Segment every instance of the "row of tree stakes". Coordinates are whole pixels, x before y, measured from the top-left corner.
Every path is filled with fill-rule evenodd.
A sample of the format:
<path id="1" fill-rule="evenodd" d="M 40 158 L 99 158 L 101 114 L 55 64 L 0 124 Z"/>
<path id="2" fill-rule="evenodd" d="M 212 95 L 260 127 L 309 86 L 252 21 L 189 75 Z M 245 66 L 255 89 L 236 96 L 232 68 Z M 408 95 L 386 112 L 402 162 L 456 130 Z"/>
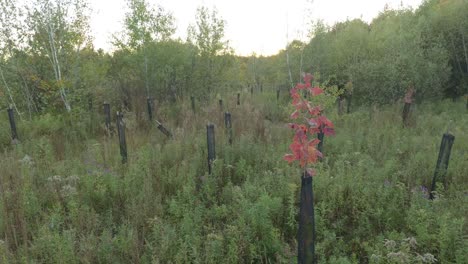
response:
<path id="1" fill-rule="evenodd" d="M 445 185 L 445 178 L 455 137 L 448 131 L 443 134 L 440 146 L 435 170 L 432 181 L 430 197 L 433 200 L 436 187 L 436 183 L 441 182 Z M 122 160 L 123 165 L 128 162 L 128 155 L 125 131 L 125 125 L 122 112 L 116 112 L 116 125 Z M 210 123 L 206 127 L 207 140 L 208 158 L 208 173 L 211 174 L 213 162 L 216 158 L 215 143 L 215 125 Z M 20 142 L 13 109 L 11 105 L 7 110 L 11 132 L 12 143 L 17 144 Z M 107 132 L 110 137 L 113 133 L 111 123 L 111 108 L 109 103 L 105 102 L 103 105 L 105 126 Z M 229 145 L 233 143 L 232 118 L 230 112 L 224 112 L 224 125 L 227 132 Z M 174 138 L 170 130 L 165 127 L 161 122 L 155 120 L 156 125 L 159 130 L 170 139 Z M 147 106 L 148 116 L 151 123 L 153 122 L 153 100 L 147 97 Z M 405 104 L 403 115 L 404 123 L 408 115 L 409 109 L 409 105 Z M 318 135 L 320 140 L 319 151 L 322 151 L 323 145 L 323 134 Z M 191 95 L 191 103 L 192 111 L 195 112 L 195 97 Z M 223 100 L 219 98 L 218 105 L 223 112 Z M 240 92 L 237 95 L 237 105 L 240 105 Z M 277 91 L 277 98 L 279 101 L 279 88 Z"/>
<path id="2" fill-rule="evenodd" d="M 125 124 L 123 120 L 123 112 L 117 112 L 116 117 L 116 125 L 117 129 L 121 155 L 123 164 L 127 163 L 128 159 L 125 131 Z M 215 135 L 214 124 L 207 124 L 207 136 L 208 158 L 208 168 L 209 174 L 211 174 L 213 161 L 216 159 L 215 144 Z M 233 139 L 232 120 L 230 112 L 224 112 L 224 123 L 228 138 L 228 143 L 232 145 Z M 110 103 L 105 102 L 104 107 L 105 125 L 108 135 L 112 135 Z M 156 127 L 166 136 L 172 140 L 174 137 L 170 130 L 165 127 L 162 123 L 155 119 Z M 153 121 L 153 100 L 148 97 L 147 100 L 147 105 L 148 117 L 151 124 Z M 195 113 L 195 97 L 191 95 L 191 101 L 192 109 Z M 223 100 L 219 98 L 219 105 L 221 110 L 223 110 Z M 237 105 L 240 105 L 240 94 L 237 95 Z"/>

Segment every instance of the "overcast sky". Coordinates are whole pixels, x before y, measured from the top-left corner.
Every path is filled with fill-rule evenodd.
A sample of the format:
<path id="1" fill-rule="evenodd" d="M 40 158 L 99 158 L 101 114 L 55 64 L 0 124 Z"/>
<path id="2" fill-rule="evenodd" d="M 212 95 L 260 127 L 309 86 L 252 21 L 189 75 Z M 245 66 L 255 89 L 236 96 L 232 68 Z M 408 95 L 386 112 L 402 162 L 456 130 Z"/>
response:
<path id="1" fill-rule="evenodd" d="M 268 55 L 274 54 L 279 50 L 284 48 L 288 39 L 304 39 L 308 32 L 308 23 L 313 20 L 322 19 L 328 24 L 348 19 L 359 18 L 369 22 L 383 10 L 386 4 L 397 9 L 401 4 L 415 8 L 421 4 L 422 0 L 146 0 L 153 5 L 160 5 L 175 16 L 177 28 L 176 37 L 186 38 L 187 27 L 195 22 L 195 13 L 198 6 L 216 7 L 220 15 L 227 23 L 225 30 L 226 38 L 237 54 L 244 55 L 249 55 L 253 53 Z M 93 10 L 91 21 L 91 26 L 94 38 L 95 47 L 110 51 L 113 46 L 109 43 L 112 34 L 121 30 L 125 13 L 127 9 L 125 0 L 89 0 Z"/>

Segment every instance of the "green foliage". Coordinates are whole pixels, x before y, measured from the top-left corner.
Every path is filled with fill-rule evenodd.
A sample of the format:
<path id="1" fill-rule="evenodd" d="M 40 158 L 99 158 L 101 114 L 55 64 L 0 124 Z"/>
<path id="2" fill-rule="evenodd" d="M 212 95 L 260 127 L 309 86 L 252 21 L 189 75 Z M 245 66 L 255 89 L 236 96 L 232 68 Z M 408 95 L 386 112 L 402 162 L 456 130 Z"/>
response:
<path id="1" fill-rule="evenodd" d="M 282 125 L 288 118 L 288 108 L 272 99 L 276 94 L 266 93 L 243 99 L 241 107 L 235 106 L 235 99 L 225 101 L 233 116 L 234 145 L 228 144 L 217 102 L 200 107 L 197 115 L 190 113 L 190 102 L 160 105 L 159 112 L 168 118 L 166 124 L 174 132 L 175 140 L 168 140 L 156 129 L 143 130 L 131 125 L 136 117 L 126 114 L 129 163 L 121 166 L 116 138 L 106 138 L 100 132 L 88 133 L 89 122 L 78 117 L 45 115 L 32 121 L 18 121 L 22 143 L 12 148 L 7 141 L 2 146 L 0 184 L 0 258 L 5 263 L 39 262 L 66 263 L 188 263 L 249 263 L 253 262 L 290 263 L 295 261 L 299 185 L 298 169 L 283 162 L 280 157 L 287 151 L 289 130 Z M 404 130 L 394 124 L 400 122 L 400 105 L 377 109 L 362 108 L 349 115 L 336 116 L 335 110 L 326 114 L 335 116 L 337 132 L 336 137 L 324 138 L 325 160 L 318 165 L 314 185 L 316 198 L 317 252 L 320 263 L 429 263 L 431 256 L 443 263 L 463 263 L 467 261 L 466 218 L 464 211 L 466 200 L 466 117 L 458 113 L 466 109 L 463 103 L 443 102 L 418 105 L 415 115 L 416 124 Z M 447 177 L 447 188 L 439 186 L 435 201 L 430 201 L 425 186 L 430 186 L 441 136 L 451 118 L 451 132 L 456 136 Z M 217 158 L 211 175 L 207 175 L 205 120 L 212 120 L 216 125 Z M 166 112 L 175 110 L 180 114 L 171 116 Z"/>
<path id="2" fill-rule="evenodd" d="M 441 96 L 449 79 L 450 73 L 447 47 L 433 39 L 429 42 L 424 38 L 425 23 L 419 24 L 420 15 L 414 13 L 410 10 L 402 10 L 385 10 L 368 25 L 362 21 L 357 19 L 335 24 L 332 28 L 327 28 L 320 24 L 315 25 L 312 38 L 306 49 L 306 65 L 312 65 L 314 69 L 319 69 L 325 79 L 335 78 L 334 84 L 343 90 L 347 82 L 352 81 L 354 89 L 353 93 L 360 103 L 387 103 L 394 102 L 402 97 L 410 85 L 414 85 L 419 99 Z"/>
<path id="3" fill-rule="evenodd" d="M 313 98 L 327 109 L 327 115 L 335 121 L 338 134 L 324 141 L 325 160 L 318 167 L 314 184 L 316 199 L 317 251 L 319 263 L 428 263 L 432 255 L 439 263 L 466 263 L 468 258 L 466 232 L 467 135 L 466 106 L 459 102 L 429 100 L 444 94 L 453 98 L 466 92 L 467 75 L 466 40 L 466 0 L 427 1 L 417 10 L 385 10 L 369 25 L 358 19 L 329 26 L 315 22 L 308 42 L 291 41 L 286 49 L 271 57 L 243 57 L 233 55 L 224 37 L 225 23 L 216 11 L 200 8 L 188 41 L 169 39 L 174 30 L 172 17 L 160 8 L 154 9 L 144 0 L 128 0 L 130 10 L 125 21 L 126 27 L 112 55 L 88 46 L 87 4 L 80 0 L 36 0 L 37 5 L 27 11 L 30 31 L 23 35 L 23 7 L 8 0 L 1 0 L 0 108 L 3 113 L 0 117 L 0 263 L 291 263 L 295 262 L 299 181 L 299 171 L 280 160 L 287 149 L 290 132 L 284 125 L 291 111 L 286 103 L 290 69 L 293 81 L 306 70 L 315 73 L 314 85 L 325 87 L 325 93 Z M 430 186 L 441 136 L 448 128 L 456 136 L 445 186 L 438 186 L 435 201 L 428 200 L 426 187 Z M 121 109 L 125 114 L 129 160 L 128 165 L 121 165 L 116 137 L 105 137 L 101 107 L 103 101 L 111 102 L 112 114 Z M 403 130 L 400 125 L 401 105 L 392 104 L 379 109 L 377 105 L 397 101 L 411 83 L 416 87 L 418 99 L 413 111 L 414 124 Z M 216 124 L 217 157 L 212 174 L 207 176 L 205 125 L 208 121 Z M 169 140 L 147 121 L 145 96 L 155 97 L 155 116 L 174 132 L 175 140 Z M 21 144 L 12 145 L 5 106 L 15 103 Z M 224 99 L 224 108 L 232 113 L 234 142 L 229 146 L 218 104 L 213 98 Z M 351 95 L 358 105 L 352 114 L 339 116 L 332 110 L 337 98 Z M 196 96 L 196 114 L 191 111 L 189 95 Z M 64 101 L 70 103 L 71 112 L 62 113 Z M 241 106 L 235 105 L 237 91 L 241 94 Z M 276 99 L 276 88 L 281 88 L 280 99 Z M 56 76 L 59 64 L 62 78 Z M 286 51 L 291 61 L 287 66 Z"/>
<path id="4" fill-rule="evenodd" d="M 226 22 L 219 16 L 216 9 L 210 10 L 205 7 L 198 7 L 196 14 L 196 25 L 191 25 L 188 30 L 188 37 L 187 42 L 194 46 L 194 53 L 192 56 L 192 64 L 191 81 L 198 85 L 196 87 L 197 93 L 205 96 L 209 96 L 214 92 L 216 87 L 222 86 L 225 78 L 226 72 L 232 62 L 232 57 L 229 56 L 232 52 L 229 47 L 224 35 L 225 26 Z"/>
<path id="5" fill-rule="evenodd" d="M 75 83 L 79 81 L 79 76 L 76 75 L 80 54 L 76 50 L 80 51 L 82 47 L 89 45 L 88 33 L 89 29 L 88 20 L 88 8 L 86 0 L 57 0 L 53 1 L 45 0 L 37 0 L 27 10 L 27 16 L 26 20 L 29 27 L 28 45 L 32 54 L 41 59 L 47 59 L 50 68 L 46 78 L 39 78 L 50 82 L 50 87 L 60 99 L 68 112 L 72 109 L 69 97 L 69 93 L 73 93 L 76 87 Z"/>
<path id="6" fill-rule="evenodd" d="M 201 57 L 206 57 L 210 58 L 214 56 L 219 55 L 226 51 L 227 46 L 224 37 L 224 33 L 225 21 L 221 18 L 219 16 L 216 9 L 211 10 L 211 14 L 209 9 L 205 7 L 200 7 L 197 9 L 196 20 L 196 26 L 191 26 L 189 29 L 189 40 L 196 46 Z"/>
<path id="7" fill-rule="evenodd" d="M 159 104 L 170 98 L 172 102 L 186 100 L 191 94 L 202 100 L 218 95 L 222 97 L 235 91 L 249 92 L 251 86 L 256 94 L 261 90 L 274 91 L 278 88 L 291 88 L 291 82 L 296 83 L 304 71 L 314 73 L 317 82 L 326 86 L 337 86 L 340 91 L 346 89 L 346 85 L 352 83 L 352 91 L 348 90 L 342 95 L 353 98 L 353 105 L 369 105 L 393 103 L 402 98 L 410 85 L 415 87 L 417 101 L 447 96 L 455 98 L 467 93 L 468 75 L 468 59 L 467 4 L 465 0 L 426 1 L 417 9 L 385 9 L 370 24 L 357 19 L 337 23 L 329 26 L 320 21 L 313 21 L 307 41 L 292 40 L 279 54 L 266 57 L 254 55 L 246 57 L 236 56 L 225 37 L 226 23 L 216 10 L 200 7 L 196 14 L 196 23 L 189 28 L 187 40 L 174 39 L 175 26 L 174 17 L 160 6 L 154 6 L 145 0 L 127 0 L 128 8 L 124 22 L 124 30 L 113 37 L 116 49 L 112 54 L 95 50 L 90 43 L 89 6 L 86 0 L 36 0 L 30 3 L 16 4 L 10 0 L 2 0 L 0 23 L 0 107 L 6 107 L 12 103 L 19 118 L 31 118 L 38 113 L 62 111 L 64 105 L 78 114 L 88 109 L 88 98 L 98 101 L 108 101 L 120 108 L 135 112 L 141 124 L 144 113 L 144 98 L 153 96 Z"/>
<path id="8" fill-rule="evenodd" d="M 114 44 L 121 49 L 125 49 L 136 50 L 142 48 L 144 49 L 146 44 L 153 42 L 153 41 L 166 40 L 175 32 L 174 19 L 170 13 L 167 13 L 160 5 L 156 8 L 152 7 L 146 0 L 126 0 L 129 10 L 126 14 L 124 24 L 126 30 L 119 35 L 121 36 L 114 36 Z"/>
<path id="9" fill-rule="evenodd" d="M 421 37 L 427 46 L 445 50 L 449 59 L 449 65 L 451 69 L 449 74 L 450 78 L 444 90 L 445 94 L 450 97 L 455 98 L 468 92 L 467 88 L 468 68 L 468 55 L 467 51 L 468 21 L 466 14 L 468 13 L 468 3 L 462 0 L 436 1 L 425 1 L 417 11 L 419 18 L 419 26 L 422 30 Z"/>

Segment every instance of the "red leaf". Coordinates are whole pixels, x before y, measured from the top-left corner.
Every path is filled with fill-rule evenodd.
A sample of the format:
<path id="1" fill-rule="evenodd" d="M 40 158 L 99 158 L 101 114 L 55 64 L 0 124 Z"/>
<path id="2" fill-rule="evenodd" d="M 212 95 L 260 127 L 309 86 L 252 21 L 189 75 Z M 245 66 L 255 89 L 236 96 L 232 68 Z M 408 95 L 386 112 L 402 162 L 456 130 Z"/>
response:
<path id="1" fill-rule="evenodd" d="M 315 88 L 311 88 L 310 91 L 314 97 L 315 96 L 316 96 L 324 92 L 323 91 L 322 89 L 318 87 L 313 87 Z"/>
<path id="2" fill-rule="evenodd" d="M 290 94 L 292 95 L 297 93 L 297 88 L 293 88 L 290 90 Z"/>
<path id="3" fill-rule="evenodd" d="M 293 107 L 294 105 L 297 109 L 298 107 L 301 103 L 301 99 L 299 98 L 294 98 L 294 96 L 292 101 Z"/>
<path id="4" fill-rule="evenodd" d="M 301 83 L 298 83 L 295 88 L 300 89 L 298 90 L 302 90 L 306 88 L 306 85 Z"/>
<path id="5" fill-rule="evenodd" d="M 334 127 L 333 123 L 327 118 L 324 116 L 320 116 L 318 119 L 320 124 L 327 127 L 332 128 Z"/>
<path id="6" fill-rule="evenodd" d="M 320 129 L 317 127 L 313 127 L 309 128 L 309 133 L 312 134 L 316 134 L 320 132 Z"/>
<path id="7" fill-rule="evenodd" d="M 301 153 L 302 146 L 299 142 L 295 141 L 294 142 L 290 144 L 290 148 L 293 153 L 293 154 L 296 158 L 300 158 L 302 156 Z"/>
<path id="8" fill-rule="evenodd" d="M 312 118 L 308 120 L 308 124 L 313 127 L 318 127 L 318 120 L 314 118 Z"/>
<path id="9" fill-rule="evenodd" d="M 299 111 L 297 110 L 293 112 L 290 117 L 292 119 L 297 119 L 299 116 Z"/>
<path id="10" fill-rule="evenodd" d="M 318 157 L 323 158 L 323 155 L 320 151 L 316 150 L 316 154 Z"/>
<path id="11" fill-rule="evenodd" d="M 335 130 L 332 128 L 326 127 L 322 129 L 322 131 L 324 134 L 324 135 L 328 136 L 335 135 Z"/>
<path id="12" fill-rule="evenodd" d="M 317 160 L 317 153 L 316 153 L 317 151 L 315 147 L 309 145 L 307 149 L 307 162 L 311 163 L 315 163 Z"/>
<path id="13" fill-rule="evenodd" d="M 319 144 L 320 142 L 320 140 L 316 138 L 310 141 L 309 142 L 309 146 L 315 146 Z"/>
<path id="14" fill-rule="evenodd" d="M 306 132 L 305 132 L 301 129 L 299 127 L 296 131 L 296 133 L 293 140 L 300 143 L 301 144 L 305 141 L 307 141 L 307 136 Z"/>
<path id="15" fill-rule="evenodd" d="M 310 115 L 315 116 L 319 115 L 321 112 L 321 108 L 318 106 L 310 108 L 309 107 L 309 111 Z"/>
<path id="16" fill-rule="evenodd" d="M 310 84 L 313 79 L 313 75 L 309 73 L 306 73 L 304 77 L 304 82 L 310 86 Z"/>
<path id="17" fill-rule="evenodd" d="M 307 129 L 306 125 L 302 124 L 299 126 L 299 127 L 302 132 L 304 133 L 308 130 Z"/>
<path id="18" fill-rule="evenodd" d="M 289 162 L 289 163 L 293 163 L 291 162 L 295 161 L 295 158 L 293 154 L 287 154 L 282 158 L 285 160 Z"/>
<path id="19" fill-rule="evenodd" d="M 306 160 L 305 159 L 301 159 L 300 162 L 300 166 L 303 167 L 306 165 Z"/>

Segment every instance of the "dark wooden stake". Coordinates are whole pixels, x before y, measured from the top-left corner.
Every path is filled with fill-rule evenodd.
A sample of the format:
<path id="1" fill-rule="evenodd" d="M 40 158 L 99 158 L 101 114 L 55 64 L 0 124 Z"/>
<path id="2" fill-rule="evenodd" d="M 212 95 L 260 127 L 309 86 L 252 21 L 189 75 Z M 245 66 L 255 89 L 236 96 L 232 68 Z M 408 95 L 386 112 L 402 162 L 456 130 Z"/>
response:
<path id="1" fill-rule="evenodd" d="M 276 91 L 276 97 L 277 101 L 279 101 L 280 95 L 280 90 L 279 87 Z"/>
<path id="2" fill-rule="evenodd" d="M 7 109 L 11 131 L 11 135 L 13 142 L 17 141 L 19 140 L 17 132 L 16 124 L 14 116 L 14 112 L 11 106 Z"/>
<path id="3" fill-rule="evenodd" d="M 315 229 L 314 204 L 313 189 L 313 180 L 312 176 L 305 172 L 301 178 L 300 206 L 299 219 L 299 227 L 297 236 L 298 244 L 298 264 L 307 264 L 316 263 L 315 256 L 315 236 L 316 238 Z"/>
<path id="4" fill-rule="evenodd" d="M 221 99 L 219 99 L 219 106 L 222 113 L 223 110 L 223 100 Z"/>
<path id="5" fill-rule="evenodd" d="M 408 126 L 409 122 L 409 117 L 411 105 L 411 103 L 405 103 L 404 108 L 402 114 L 403 124 L 404 126 Z"/>
<path id="6" fill-rule="evenodd" d="M 436 189 L 436 182 L 442 182 L 445 186 L 445 178 L 448 167 L 451 151 L 455 138 L 452 134 L 448 133 L 444 133 L 441 143 L 437 162 L 436 167 L 433 178 L 431 188 L 430 199 L 434 199 L 434 195 L 433 193 Z"/>
<path id="7" fill-rule="evenodd" d="M 93 133 L 95 129 L 95 121 L 94 123 L 95 118 L 95 114 L 93 110 L 94 106 L 94 101 L 91 93 L 88 93 L 87 95 L 88 103 L 89 121 L 89 127 L 90 133 Z"/>
<path id="8" fill-rule="evenodd" d="M 151 122 L 153 118 L 153 103 L 151 98 L 149 97 L 147 97 L 147 108 L 149 121 Z"/>
<path id="9" fill-rule="evenodd" d="M 123 113 L 119 112 L 117 112 L 117 127 L 119 140 L 120 148 L 120 152 L 122 159 L 122 164 L 128 163 L 127 162 L 127 149 L 125 133 L 125 125 L 123 121 Z"/>
<path id="10" fill-rule="evenodd" d="M 251 95 L 253 95 L 253 86 L 250 86 Z"/>
<path id="11" fill-rule="evenodd" d="M 193 96 L 189 97 L 191 98 L 191 104 L 192 110 L 195 114 L 195 97 Z"/>
<path id="12" fill-rule="evenodd" d="M 240 93 L 237 93 L 237 105 L 240 105 Z"/>
<path id="13" fill-rule="evenodd" d="M 208 157 L 208 170 L 210 175 L 212 171 L 212 164 L 216 157 L 215 150 L 215 138 L 214 125 L 212 124 L 208 124 L 207 127 L 207 137 Z"/>
<path id="14" fill-rule="evenodd" d="M 111 131 L 111 117 L 110 104 L 106 102 L 103 104 L 104 108 L 105 122 L 106 129 L 108 133 L 109 135 Z"/>
<path id="15" fill-rule="evenodd" d="M 172 133 L 158 121 L 156 119 L 157 127 L 163 134 L 172 139 L 173 137 Z"/>
<path id="16" fill-rule="evenodd" d="M 341 95 L 338 99 L 338 114 L 341 115 L 343 114 L 344 110 L 344 97 L 342 96 Z"/>
<path id="17" fill-rule="evenodd" d="M 225 127 L 228 134 L 228 141 L 231 146 L 232 144 L 232 130 L 231 113 L 229 112 L 225 112 L 224 117 Z"/>

